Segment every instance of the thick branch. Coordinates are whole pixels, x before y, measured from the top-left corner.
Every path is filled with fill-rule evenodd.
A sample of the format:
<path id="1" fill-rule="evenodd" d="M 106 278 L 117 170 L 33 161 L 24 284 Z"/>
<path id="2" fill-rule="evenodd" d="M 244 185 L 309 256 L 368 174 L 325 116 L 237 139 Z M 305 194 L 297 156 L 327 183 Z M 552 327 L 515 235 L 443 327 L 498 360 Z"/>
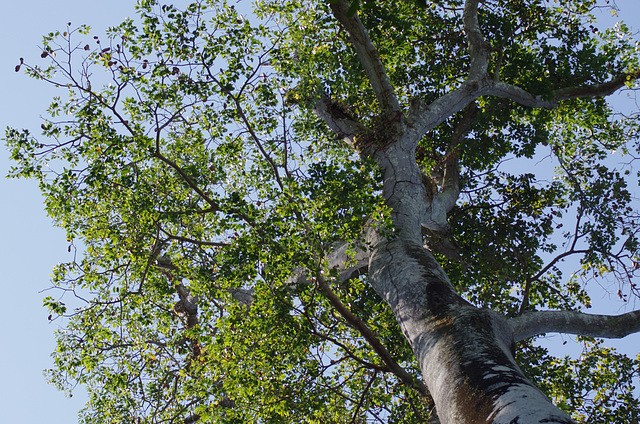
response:
<path id="1" fill-rule="evenodd" d="M 561 101 L 582 98 L 605 97 L 611 95 L 621 88 L 629 81 L 637 80 L 640 76 L 640 70 L 630 73 L 624 73 L 605 83 L 563 88 L 553 91 L 550 98 L 532 94 L 521 88 L 504 82 L 485 79 L 480 80 L 468 79 L 457 89 L 442 96 L 430 104 L 425 104 L 419 100 L 414 102 L 408 114 L 408 121 L 412 127 L 410 131 L 414 132 L 418 138 L 470 104 L 475 99 L 485 95 L 491 95 L 509 99 L 523 106 L 534 108 L 553 108 Z"/>
<path id="2" fill-rule="evenodd" d="M 481 84 L 481 81 L 468 79 L 459 86 L 459 88 L 440 97 L 428 105 L 418 99 L 413 102 L 410 108 L 407 121 L 411 127 L 408 131 L 414 133 L 414 138 L 417 144 L 418 140 L 428 131 L 436 127 L 456 113 L 462 110 L 470 104 L 476 99 L 482 96 L 490 93 L 486 84 Z"/>
<path id="3" fill-rule="evenodd" d="M 481 81 L 486 76 L 488 64 L 488 52 L 487 45 L 481 32 L 478 20 L 478 0 L 466 0 L 463 15 L 463 23 L 468 43 L 470 55 L 470 67 L 468 79 Z"/>
<path id="4" fill-rule="evenodd" d="M 554 90 L 550 97 L 537 96 L 530 93 L 519 87 L 502 82 L 491 82 L 487 94 L 493 95 L 510 99 L 521 105 L 534 108 L 553 108 L 561 101 L 581 98 L 604 97 L 611 95 L 624 86 L 628 82 L 640 78 L 640 70 L 634 72 L 621 74 L 608 82 L 604 83 L 570 87 Z"/>
<path id="5" fill-rule="evenodd" d="M 523 374 L 516 364 L 511 353 L 512 335 L 511 327 L 503 316 L 494 311 L 476 308 L 456 294 L 446 275 L 432 255 L 418 245 L 406 240 L 391 240 L 374 245 L 369 274 L 369 280 L 376 291 L 391 307 L 405 336 L 413 349 L 428 388 L 433 397 L 440 421 L 444 424 L 477 423 L 574 423 L 555 406 Z"/>
<path id="6" fill-rule="evenodd" d="M 335 17 L 345 29 L 349 35 L 351 43 L 355 50 L 359 60 L 369 78 L 377 99 L 383 112 L 389 116 L 393 116 L 397 114 L 401 113 L 401 107 L 386 73 L 377 51 L 370 38 L 368 32 L 359 18 L 356 13 L 351 17 L 348 16 L 349 4 L 344 0 L 330 2 L 330 7 Z"/>
<path id="7" fill-rule="evenodd" d="M 550 97 L 546 97 L 532 94 L 521 88 L 501 81 L 468 79 L 457 89 L 444 95 L 427 105 L 420 101 L 415 101 L 410 110 L 408 121 L 412 126 L 411 130 L 420 136 L 443 122 L 451 116 L 465 108 L 476 98 L 486 95 L 491 95 L 509 99 L 523 106 L 535 108 L 554 108 L 561 101 L 582 98 L 603 97 L 611 95 L 624 86 L 626 82 L 640 78 L 640 70 L 630 73 L 624 73 L 605 83 L 563 88 L 554 91 Z"/>
<path id="8" fill-rule="evenodd" d="M 640 78 L 640 70 L 630 73 L 623 73 L 610 81 L 605 83 L 585 85 L 586 86 L 571 87 L 555 90 L 554 93 L 556 101 L 557 101 L 588 97 L 603 97 L 611 95 L 621 88 L 628 82 Z"/>
<path id="9" fill-rule="evenodd" d="M 458 150 L 465 137 L 469 132 L 477 116 L 478 109 L 472 102 L 465 109 L 461 119 L 453 135 L 451 143 L 448 147 L 442 165 L 444 169 L 440 190 L 433 194 L 431 201 L 424 214 L 422 220 L 422 226 L 443 235 L 448 235 L 449 230 L 449 226 L 447 222 L 447 214 L 456 204 L 460 192 L 459 187 Z"/>
<path id="10" fill-rule="evenodd" d="M 509 320 L 514 334 L 514 341 L 518 341 L 541 334 L 555 332 L 593 337 L 614 338 L 621 338 L 634 333 L 640 332 L 640 311 L 636 311 L 614 316 L 588 314 L 571 311 L 538 311 L 525 314 Z"/>
<path id="11" fill-rule="evenodd" d="M 181 283 L 176 284 L 176 290 L 180 299 L 174 306 L 174 312 L 180 315 L 184 314 L 187 318 L 187 328 L 190 329 L 198 324 L 198 312 L 197 299 L 191 294 L 189 289 Z"/>
<path id="12" fill-rule="evenodd" d="M 478 20 L 478 0 L 466 0 L 463 15 L 463 24 L 469 48 L 470 60 L 470 68 L 466 79 L 459 88 L 440 97 L 427 106 L 419 100 L 415 102 L 410 109 L 408 121 L 415 131 L 418 139 L 425 133 L 443 122 L 472 103 L 476 98 L 490 93 L 486 93 L 488 80 L 487 75 L 489 52 L 488 46 L 482 34 Z"/>
<path id="13" fill-rule="evenodd" d="M 313 109 L 314 113 L 328 125 L 330 129 L 336 133 L 344 142 L 352 148 L 356 150 L 356 135 L 363 132 L 365 127 L 353 118 L 340 109 L 328 96 L 322 95 L 319 100 L 315 102 Z"/>

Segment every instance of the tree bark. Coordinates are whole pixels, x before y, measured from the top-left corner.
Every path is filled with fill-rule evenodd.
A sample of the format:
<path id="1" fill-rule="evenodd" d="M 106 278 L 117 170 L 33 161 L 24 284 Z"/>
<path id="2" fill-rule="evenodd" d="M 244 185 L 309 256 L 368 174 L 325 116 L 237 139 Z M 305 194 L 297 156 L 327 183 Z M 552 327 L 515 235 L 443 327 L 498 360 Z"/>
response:
<path id="1" fill-rule="evenodd" d="M 592 337 L 621 338 L 634 333 L 640 332 L 640 311 L 635 311 L 615 316 L 598 315 L 582 313 L 573 311 L 537 311 L 528 313 L 510 320 L 514 335 L 514 340 L 518 341 L 541 334 L 554 332 Z"/>
<path id="2" fill-rule="evenodd" d="M 447 277 L 431 254 L 421 246 L 406 240 L 397 239 L 376 243 L 370 263 L 370 281 L 378 293 L 391 307 L 405 336 L 413 348 L 425 382 L 434 400 L 441 424 L 574 423 L 572 419 L 553 405 L 539 389 L 525 377 L 515 362 L 512 353 L 513 340 L 511 328 L 504 317 L 494 311 L 475 308 L 455 293 Z"/>

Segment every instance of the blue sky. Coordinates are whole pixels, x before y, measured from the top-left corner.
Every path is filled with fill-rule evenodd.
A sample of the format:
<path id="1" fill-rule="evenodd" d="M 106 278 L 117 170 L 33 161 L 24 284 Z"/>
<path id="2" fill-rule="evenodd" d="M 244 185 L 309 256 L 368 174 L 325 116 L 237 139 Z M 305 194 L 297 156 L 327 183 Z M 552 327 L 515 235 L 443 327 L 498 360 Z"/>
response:
<path id="1" fill-rule="evenodd" d="M 52 366 L 50 355 L 54 348 L 53 334 L 59 324 L 47 322 L 48 312 L 42 308 L 43 289 L 47 289 L 52 265 L 69 259 L 64 232 L 52 226 L 51 221 L 43 211 L 42 198 L 34 181 L 0 179 L 0 192 L 2 199 L 0 226 L 0 266 L 3 272 L 0 278 L 5 304 L 0 310 L 0 362 L 3 366 L 0 388 L 0 423 L 30 423 L 65 424 L 77 422 L 77 412 L 83 405 L 82 393 L 68 399 L 46 383 L 41 371 Z M 3 7 L 0 28 L 2 44 L 0 51 L 0 127 L 31 128 L 35 134 L 40 125 L 40 119 L 56 90 L 13 70 L 22 56 L 29 62 L 37 62 L 40 54 L 38 47 L 43 33 L 66 28 L 66 23 L 91 25 L 94 34 L 103 34 L 106 27 L 121 22 L 125 17 L 133 15 L 135 1 L 125 0 L 100 1 L 95 0 L 15 0 Z M 636 0 L 617 0 L 622 12 L 620 16 L 632 25 L 640 20 L 640 2 Z M 634 336 L 615 343 L 631 353 L 640 351 L 640 337 Z M 0 149 L 0 172 L 4 177 L 9 166 L 8 151 Z M 614 308 L 611 313 L 623 312 Z"/>
<path id="2" fill-rule="evenodd" d="M 0 179 L 0 191 L 2 198 L 0 233 L 3 239 L 0 245 L 0 266 L 3 272 L 0 278 L 5 306 L 0 312 L 0 361 L 3 365 L 0 389 L 0 423 L 28 423 L 71 424 L 77 422 L 77 411 L 83 406 L 82 395 L 77 395 L 70 399 L 45 382 L 42 371 L 52 365 L 50 354 L 54 348 L 53 332 L 58 328 L 58 324 L 47 322 L 48 313 L 42 306 L 42 298 L 47 294 L 39 292 L 48 286 L 52 265 L 69 259 L 64 231 L 53 227 L 43 210 L 42 198 L 34 181 Z M 9 125 L 19 128 L 31 128 L 36 134 L 40 124 L 40 119 L 56 90 L 13 70 L 21 56 L 30 62 L 36 62 L 40 55 L 39 45 L 43 34 L 56 30 L 63 30 L 69 21 L 73 25 L 88 24 L 98 33 L 103 33 L 107 26 L 116 24 L 134 12 L 134 1 L 122 0 L 103 1 L 93 0 L 15 0 L 3 5 L 0 28 L 2 44 L 0 51 L 0 125 L 3 129 Z M 9 164 L 7 152 L 3 147 L 0 154 L 0 174 L 6 175 Z"/>

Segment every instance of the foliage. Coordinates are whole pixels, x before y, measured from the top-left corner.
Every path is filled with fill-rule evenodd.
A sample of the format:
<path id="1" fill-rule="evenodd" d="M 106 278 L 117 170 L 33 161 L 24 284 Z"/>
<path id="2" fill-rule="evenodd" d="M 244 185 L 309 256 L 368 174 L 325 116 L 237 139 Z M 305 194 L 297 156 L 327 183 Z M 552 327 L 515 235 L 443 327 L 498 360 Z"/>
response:
<path id="1" fill-rule="evenodd" d="M 605 422 L 612 423 L 637 421 L 639 417 L 638 399 L 635 394 L 639 367 L 638 359 L 632 359 L 620 354 L 613 349 L 604 347 L 601 342 L 583 339 L 583 351 L 579 358 L 573 359 L 567 356 L 563 358 L 553 358 L 548 355 L 546 349 L 529 345 L 522 347 L 519 360 L 530 367 L 529 374 L 544 391 L 548 393 L 556 404 L 568 412 L 573 412 L 578 422 Z"/>
<path id="2" fill-rule="evenodd" d="M 177 422 L 197 418 L 202 422 L 425 422 L 432 406 L 388 369 L 362 335 L 316 284 L 291 282 L 293 274 L 324 275 L 343 304 L 372 329 L 396 361 L 415 377 L 419 375 L 415 359 L 392 315 L 361 274 L 343 282 L 323 258 L 340 242 L 359 244 L 368 219 L 388 213 L 380 197 L 380 175 L 374 164 L 356 156 L 313 114 L 313 100 L 329 94 L 343 112 L 373 126 L 381 119 L 377 100 L 345 33 L 335 22 L 326 3 L 301 0 L 258 2 L 251 13 L 220 0 L 200 1 L 182 8 L 139 0 L 137 17 L 110 29 L 106 38 L 91 35 L 89 27 L 68 28 L 43 37 L 42 65 L 21 64 L 29 75 L 58 86 L 63 93 L 52 102 L 40 138 L 26 130 L 7 129 L 6 139 L 16 162 L 10 176 L 36 178 L 46 198 L 46 210 L 66 232 L 71 248 L 81 256 L 54 268 L 53 283 L 62 296 L 44 299 L 53 316 L 65 319 L 49 376 L 62 390 L 85 384 L 90 395 L 84 422 Z M 457 288 L 470 302 L 514 316 L 528 310 L 589 308 L 586 281 L 606 274 L 618 278 L 621 297 L 638 296 L 638 212 L 633 207 L 632 166 L 620 168 L 611 152 L 633 158 L 638 118 L 617 115 L 602 98 L 568 100 L 551 109 L 533 110 L 503 99 L 481 98 L 475 102 L 476 119 L 453 151 L 460 162 L 462 195 L 448 219 L 459 258 L 437 256 Z M 492 71 L 505 81 L 544 97 L 566 85 L 598 84 L 638 67 L 637 50 L 625 25 L 598 31 L 593 0 L 523 1 L 483 3 L 479 19 L 492 48 Z M 404 109 L 418 97 L 429 103 L 461 84 L 468 72 L 469 53 L 461 22 L 460 0 L 425 2 L 354 1 L 354 8 L 368 29 Z M 552 398 L 582 422 L 619 422 L 639 410 L 632 388 L 640 364 L 592 341 L 582 360 L 554 358 L 527 342 L 520 348 L 519 363 Z M 416 152 L 417 162 L 435 184 L 441 179 L 461 113 L 425 134 Z M 559 262 L 567 256 L 579 256 L 582 267 L 566 279 Z M 554 157 L 556 170 L 532 168 L 545 154 Z M 197 301 L 197 320 L 177 306 L 188 304 L 189 295 Z"/>

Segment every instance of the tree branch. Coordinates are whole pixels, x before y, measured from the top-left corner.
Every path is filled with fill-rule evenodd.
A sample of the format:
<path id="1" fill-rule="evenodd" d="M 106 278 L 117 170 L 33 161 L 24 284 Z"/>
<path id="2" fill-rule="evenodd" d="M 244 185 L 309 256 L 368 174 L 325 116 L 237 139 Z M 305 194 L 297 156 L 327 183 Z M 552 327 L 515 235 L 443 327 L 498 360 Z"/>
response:
<path id="1" fill-rule="evenodd" d="M 456 89 L 440 97 L 431 103 L 426 105 L 421 99 L 415 99 L 412 104 L 409 110 L 407 121 L 411 127 L 408 131 L 414 132 L 414 139 L 418 140 L 428 131 L 434 128 L 458 112 L 462 110 L 470 104 L 476 99 L 484 95 L 491 94 L 486 85 L 477 80 L 467 79 Z"/>
<path id="2" fill-rule="evenodd" d="M 587 314 L 573 311 L 538 311 L 529 313 L 513 318 L 508 321 L 512 328 L 514 336 L 514 341 L 518 341 L 541 334 L 553 332 L 593 337 L 614 338 L 621 338 L 634 333 L 640 332 L 640 311 L 635 311 L 615 316 Z"/>
<path id="3" fill-rule="evenodd" d="M 340 272 L 339 277 L 340 283 L 352 278 L 356 275 L 366 272 L 369 264 L 370 254 L 366 246 L 359 244 L 354 246 L 349 243 L 341 242 L 333 245 L 331 251 L 325 256 L 330 269 L 336 269 Z M 352 255 L 347 252 L 355 250 L 355 254 Z"/>
<path id="4" fill-rule="evenodd" d="M 183 422 L 185 424 L 193 424 L 199 421 L 200 419 L 200 415 L 198 414 L 193 414 L 184 419 Z"/>
<path id="5" fill-rule="evenodd" d="M 470 67 L 468 79 L 479 81 L 483 80 L 487 74 L 488 60 L 489 56 L 488 51 L 487 44 L 480 29 L 478 18 L 478 0 L 466 0 L 463 13 L 463 24 L 468 43 L 470 56 Z"/>
<path id="6" fill-rule="evenodd" d="M 329 342 L 334 344 L 342 349 L 346 354 L 346 358 L 350 358 L 359 363 L 366 368 L 369 369 L 385 372 L 389 371 L 387 367 L 369 362 L 361 358 L 351 351 L 351 349 L 343 343 L 336 339 L 318 331 L 314 327 L 313 334 L 318 337 Z M 310 318 L 306 318 L 310 321 L 311 322 Z"/>
<path id="7" fill-rule="evenodd" d="M 338 281 L 342 283 L 356 276 L 366 273 L 369 265 L 370 253 L 365 245 L 361 244 L 354 245 L 341 241 L 333 244 L 325 255 L 326 265 L 328 269 L 338 271 Z M 288 284 L 310 284 L 312 281 L 306 269 L 299 267 L 294 270 L 292 275 L 288 280 Z M 355 250 L 354 254 L 350 253 Z"/>
<path id="8" fill-rule="evenodd" d="M 314 113 L 328 125 L 330 129 L 336 133 L 345 143 L 355 150 L 356 148 L 356 138 L 357 134 L 361 133 L 366 129 L 363 125 L 350 116 L 339 109 L 327 95 L 322 95 L 315 103 L 313 107 Z"/>
<path id="9" fill-rule="evenodd" d="M 176 171 L 182 180 L 204 200 L 210 205 L 213 210 L 218 211 L 224 211 L 219 204 L 210 198 L 182 169 L 182 168 L 172 161 L 160 153 L 159 144 L 157 140 L 156 145 L 156 152 L 152 155 Z M 157 133 L 159 134 L 159 130 Z"/>
<path id="10" fill-rule="evenodd" d="M 414 128 L 420 138 L 424 133 L 437 126 L 456 113 L 462 110 L 470 104 L 477 98 L 488 93 L 486 92 L 489 79 L 487 75 L 489 56 L 488 45 L 482 34 L 478 20 L 478 0 L 466 0 L 463 13 L 463 25 L 469 49 L 470 59 L 470 66 L 468 76 L 459 88 L 444 95 L 427 105 L 418 99 L 412 105 L 408 114 L 408 121 Z"/>
<path id="11" fill-rule="evenodd" d="M 354 424 L 362 421 L 359 420 L 360 417 L 358 416 L 362 407 L 365 402 L 366 397 L 370 389 L 372 384 L 377 376 L 376 370 L 374 370 L 366 386 L 362 392 L 359 400 L 354 411 L 353 410 L 350 423 Z"/>
<path id="12" fill-rule="evenodd" d="M 581 98 L 604 97 L 611 95 L 624 86 L 628 82 L 640 78 L 640 70 L 629 73 L 623 73 L 614 78 L 609 82 L 562 88 L 553 91 L 551 97 L 536 96 L 519 87 L 506 83 L 500 81 L 496 82 L 488 82 L 489 87 L 486 94 L 507 98 L 521 105 L 534 108 L 553 108 L 561 101 Z"/>
<path id="13" fill-rule="evenodd" d="M 640 78 L 640 70 L 629 73 L 624 73 L 608 82 L 604 83 L 562 88 L 554 91 L 550 97 L 546 97 L 532 94 L 521 88 L 504 82 L 485 79 L 481 80 L 467 79 L 459 88 L 440 97 L 430 104 L 425 104 L 418 99 L 414 103 L 410 109 L 408 116 L 408 122 L 413 126 L 411 130 L 421 135 L 443 122 L 451 116 L 464 108 L 477 98 L 486 95 L 491 95 L 509 99 L 523 106 L 534 108 L 545 108 L 552 109 L 561 101 L 581 98 L 604 97 L 611 95 L 624 86 L 627 82 L 636 80 Z"/>
<path id="14" fill-rule="evenodd" d="M 328 3 L 335 17 L 345 29 L 349 35 L 350 41 L 355 50 L 359 60 L 369 78 L 382 112 L 388 116 L 392 116 L 403 113 L 393 87 L 389 80 L 377 51 L 370 38 L 367 30 L 357 15 L 357 13 L 350 17 L 348 16 L 349 4 L 344 0 L 339 0 Z"/>
<path id="15" fill-rule="evenodd" d="M 421 220 L 421 225 L 444 236 L 448 235 L 450 229 L 447 220 L 447 213 L 455 206 L 460 193 L 459 184 L 458 154 L 457 150 L 474 123 L 478 113 L 478 109 L 474 103 L 470 103 L 465 109 L 461 119 L 453 135 L 451 143 L 447 148 L 446 154 L 442 162 L 444 169 L 439 191 L 435 192 Z"/>
<path id="16" fill-rule="evenodd" d="M 167 232 L 163 230 L 161 231 L 168 236 L 168 240 L 174 240 L 182 242 L 188 243 L 199 246 L 203 246 L 222 247 L 229 246 L 230 243 L 205 241 L 197 240 L 181 236 L 172 235 Z"/>
<path id="17" fill-rule="evenodd" d="M 587 97 L 604 97 L 612 94 L 622 87 L 628 82 L 640 78 L 640 70 L 629 73 L 622 73 L 610 81 L 605 83 L 585 85 L 586 86 L 571 87 L 555 90 L 554 93 L 556 101 L 566 100 Z"/>
<path id="18" fill-rule="evenodd" d="M 342 302 L 331 289 L 325 279 L 319 274 L 315 277 L 319 287 L 343 318 L 357 329 L 360 333 L 379 356 L 391 372 L 395 374 L 403 383 L 417 391 L 423 398 L 429 398 L 429 391 L 422 381 L 416 379 L 399 365 L 368 326 L 359 318 L 352 313 Z"/>

